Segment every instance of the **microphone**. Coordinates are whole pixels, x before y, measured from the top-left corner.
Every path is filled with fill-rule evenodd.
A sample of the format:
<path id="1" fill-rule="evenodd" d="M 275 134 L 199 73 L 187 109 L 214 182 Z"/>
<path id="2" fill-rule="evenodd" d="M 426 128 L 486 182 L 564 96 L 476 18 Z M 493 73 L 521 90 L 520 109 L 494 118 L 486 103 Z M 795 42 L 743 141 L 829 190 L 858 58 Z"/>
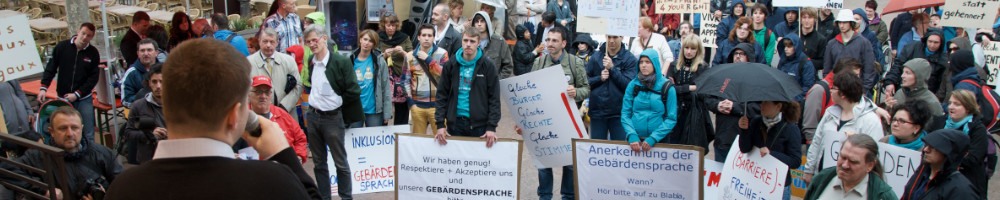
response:
<path id="1" fill-rule="evenodd" d="M 246 131 L 250 133 L 251 136 L 256 137 L 260 137 L 262 132 L 260 123 L 259 122 L 257 116 L 259 116 L 252 111 L 249 112 L 251 113 L 247 115 L 248 117 L 247 122 L 245 128 Z"/>

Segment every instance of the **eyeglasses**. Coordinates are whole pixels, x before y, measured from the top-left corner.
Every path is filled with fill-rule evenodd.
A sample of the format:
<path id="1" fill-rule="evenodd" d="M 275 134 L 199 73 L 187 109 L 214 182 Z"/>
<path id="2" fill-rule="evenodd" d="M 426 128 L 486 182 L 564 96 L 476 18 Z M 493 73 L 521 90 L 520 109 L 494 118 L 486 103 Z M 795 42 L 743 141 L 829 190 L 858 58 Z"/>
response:
<path id="1" fill-rule="evenodd" d="M 748 55 L 744 52 L 735 52 L 734 55 L 739 56 L 745 56 Z"/>
<path id="2" fill-rule="evenodd" d="M 272 90 L 268 89 L 269 90 L 252 90 L 252 92 L 253 94 L 262 95 L 268 94 L 272 93 Z"/>
<path id="3" fill-rule="evenodd" d="M 891 123 L 896 123 L 909 124 L 913 124 L 913 122 L 912 121 L 908 121 L 898 118 L 892 118 L 891 121 Z"/>

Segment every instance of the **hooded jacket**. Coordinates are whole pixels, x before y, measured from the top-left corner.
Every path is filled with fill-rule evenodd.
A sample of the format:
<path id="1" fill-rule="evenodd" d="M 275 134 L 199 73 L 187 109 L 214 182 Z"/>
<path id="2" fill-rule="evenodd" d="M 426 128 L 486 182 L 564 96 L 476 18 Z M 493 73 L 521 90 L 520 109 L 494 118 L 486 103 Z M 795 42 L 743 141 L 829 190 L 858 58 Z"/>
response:
<path id="1" fill-rule="evenodd" d="M 902 200 L 929 199 L 982 199 L 978 194 L 983 192 L 976 191 L 975 186 L 964 176 L 957 171 L 967 151 L 967 144 L 971 141 L 968 136 L 957 130 L 938 130 L 928 134 L 922 139 L 926 145 L 932 147 L 946 156 L 943 166 L 931 179 L 932 170 L 930 164 L 923 161 L 910 178 L 905 187 L 904 192 L 901 196 Z"/>
<path id="2" fill-rule="evenodd" d="M 938 28 L 929 28 L 927 32 L 920 43 L 913 42 L 898 50 L 898 54 L 894 60 L 894 64 L 886 75 L 885 85 L 893 84 L 898 88 L 901 80 L 902 68 L 906 62 L 916 58 L 924 58 L 931 64 L 931 71 L 930 76 L 927 82 L 928 89 L 932 92 L 936 92 L 940 85 L 944 71 L 948 65 L 948 57 L 944 43 L 935 51 L 929 55 L 927 53 L 927 39 L 932 35 L 938 35 L 943 41 L 943 33 Z"/>
<path id="3" fill-rule="evenodd" d="M 136 142 L 136 159 L 140 164 L 152 159 L 159 140 L 152 137 L 151 131 L 148 132 L 140 129 L 140 119 L 151 119 L 154 123 L 155 127 L 159 127 L 166 128 L 165 119 L 163 114 L 162 105 L 154 100 L 151 93 L 147 93 L 142 97 L 137 99 L 130 107 L 129 117 L 124 128 L 124 135 L 128 140 Z"/>
<path id="4" fill-rule="evenodd" d="M 953 90 L 968 90 L 978 95 L 981 91 L 979 87 L 969 83 L 960 83 L 964 80 L 971 80 L 981 85 L 984 83 L 981 79 L 976 69 L 979 67 L 975 65 L 971 51 L 961 50 L 951 54 L 951 61 L 949 67 L 950 72 L 953 74 L 950 80 L 951 84 L 954 86 Z"/>
<path id="5" fill-rule="evenodd" d="M 798 16 L 798 7 L 778 7 L 775 16 L 780 17 L 781 21 L 775 25 L 773 29 L 776 36 L 782 36 L 790 34 L 797 34 L 799 31 L 799 24 L 798 19 L 790 23 L 785 19 L 785 15 L 790 12 L 794 12 Z M 776 14 L 780 12 L 780 15 Z"/>
<path id="6" fill-rule="evenodd" d="M 676 91 L 674 87 L 667 88 L 663 88 L 668 81 L 665 77 L 661 76 L 660 69 L 660 64 L 652 61 L 654 72 L 650 75 L 655 77 L 655 82 L 652 89 L 642 84 L 638 77 L 632 80 L 625 91 L 621 113 L 621 122 L 626 134 L 629 143 L 638 142 L 642 138 L 646 138 L 642 140 L 651 145 L 662 142 L 673 129 L 677 122 L 678 112 L 678 108 Z M 652 60 L 657 60 L 659 54 L 656 50 L 648 49 L 641 52 L 641 57 L 646 57 Z M 664 103 L 662 95 L 668 95 Z"/>
<path id="7" fill-rule="evenodd" d="M 801 37 L 803 43 L 804 51 L 805 55 L 810 58 L 813 65 L 817 71 L 821 71 L 824 63 L 824 53 L 826 49 L 826 46 L 829 40 L 829 37 L 819 32 L 817 27 L 813 27 L 813 31 L 807 33 L 803 33 Z"/>
<path id="8" fill-rule="evenodd" d="M 569 53 L 573 54 L 587 62 L 598 46 L 598 44 L 592 39 L 590 34 L 585 33 L 581 33 L 576 36 L 571 46 L 567 47 Z M 578 44 L 581 43 L 587 44 L 587 50 L 583 51 L 578 49 Z M 676 50 L 671 49 L 675 52 L 675 58 L 676 56 Z"/>
<path id="9" fill-rule="evenodd" d="M 539 55 L 534 52 L 535 47 L 531 45 L 531 41 L 523 36 L 527 28 L 522 25 L 517 25 L 515 33 L 516 33 L 517 41 L 513 49 L 512 56 L 514 67 L 513 72 L 515 76 L 530 72 L 531 70 L 532 63 Z"/>
<path id="10" fill-rule="evenodd" d="M 836 61 L 844 57 L 852 57 L 863 63 L 862 73 L 863 84 L 865 93 L 869 93 L 877 81 L 879 74 L 875 73 L 874 64 L 876 60 L 871 43 L 866 39 L 862 38 L 860 34 L 856 32 L 854 33 L 846 44 L 844 42 L 843 34 L 838 34 L 833 38 L 827 42 L 826 49 L 824 55 L 823 74 L 828 74 L 833 68 Z"/>
<path id="11" fill-rule="evenodd" d="M 867 29 L 873 31 L 875 34 L 880 46 L 888 45 L 889 33 L 886 23 L 882 20 L 880 15 L 876 12 L 872 18 L 868 23 L 869 24 Z"/>
<path id="12" fill-rule="evenodd" d="M 794 52 L 792 56 L 787 56 L 784 51 L 784 45 L 779 45 L 779 56 L 780 60 L 778 65 L 778 69 L 790 75 L 800 84 L 802 91 L 799 95 L 796 95 L 795 100 L 802 103 L 805 99 L 805 95 L 815 82 L 816 77 L 815 69 L 807 56 L 802 52 L 803 47 L 799 38 L 796 33 L 791 33 L 784 36 L 781 42 L 777 44 L 782 44 L 786 41 L 791 41 L 794 47 Z"/>
<path id="13" fill-rule="evenodd" d="M 882 46 L 878 39 L 876 34 L 872 30 L 868 29 L 868 22 L 864 20 L 859 23 L 859 29 L 855 31 L 861 34 L 861 36 L 868 40 L 872 47 L 874 55 L 878 62 L 879 63 L 884 66 L 885 64 L 885 60 L 882 49 Z M 863 19 L 867 19 L 867 16 L 863 9 L 858 8 L 853 10 L 854 15 L 860 15 Z"/>
<path id="14" fill-rule="evenodd" d="M 501 117 L 500 104 L 499 79 L 496 68 L 489 59 L 481 55 L 477 55 L 478 60 L 475 60 L 475 68 L 473 72 L 468 98 L 469 126 L 473 128 L 484 127 L 488 131 L 495 131 Z M 457 111 L 459 99 L 459 91 L 461 76 L 461 65 L 458 60 L 461 59 L 462 49 L 452 55 L 458 55 L 453 58 L 448 60 L 444 65 L 441 76 L 438 82 L 438 89 L 436 95 L 435 116 L 437 127 L 442 128 L 453 126 L 458 116 Z M 481 50 L 477 54 L 484 54 Z"/>
<path id="15" fill-rule="evenodd" d="M 735 48 L 730 49 L 725 63 L 721 63 L 719 64 L 724 64 L 733 63 L 734 61 L 734 55 L 737 49 L 742 50 L 748 55 L 752 54 L 756 54 L 756 52 L 758 52 L 755 47 L 759 47 L 759 45 L 755 45 L 753 46 L 752 47 L 750 43 L 739 43 L 739 44 L 735 46 Z M 754 56 L 748 56 L 748 62 L 752 63 L 757 61 Z"/>
<path id="16" fill-rule="evenodd" d="M 862 97 L 858 103 L 852 108 L 854 117 L 846 122 L 843 126 L 840 126 L 841 120 L 841 113 L 843 108 L 839 105 L 830 106 L 825 112 L 813 136 L 811 145 L 808 147 L 807 160 L 803 173 L 814 174 L 822 169 L 820 162 L 823 158 L 824 152 L 823 145 L 824 136 L 836 134 L 845 134 L 849 131 L 861 134 L 867 134 L 877 141 L 881 139 L 884 135 L 882 124 L 880 119 L 875 112 L 878 107 L 874 104 L 866 97 Z"/>
<path id="17" fill-rule="evenodd" d="M 387 65 L 385 59 L 381 56 L 382 52 L 377 49 L 372 49 L 370 53 L 370 59 L 376 59 L 372 61 L 374 74 L 373 80 L 374 86 L 373 92 L 375 103 L 375 114 L 381 113 L 383 115 L 383 119 L 391 119 L 393 113 L 391 97 L 392 97 L 392 90 L 393 84 L 390 80 L 389 66 Z M 356 60 L 360 53 L 361 49 L 359 48 L 353 51 L 350 57 L 352 64 Z"/>
<path id="18" fill-rule="evenodd" d="M 238 34 L 234 36 L 232 40 L 227 43 L 232 45 L 245 56 L 249 56 L 248 46 L 246 40 Z M 213 38 L 224 41 L 231 35 L 236 34 L 236 33 L 230 30 L 219 30 L 214 33 Z"/>
<path id="19" fill-rule="evenodd" d="M 509 45 L 499 35 L 493 34 L 494 28 L 489 16 L 485 11 L 477 11 L 471 19 L 475 19 L 475 16 L 480 16 L 484 18 L 486 23 L 486 31 L 489 36 L 489 39 L 485 48 L 482 49 L 485 54 L 485 56 L 495 63 L 492 64 L 497 67 L 499 76 L 501 79 L 513 76 L 514 75 L 513 70 L 514 67 Z"/>
<path id="20" fill-rule="evenodd" d="M 638 72 L 638 60 L 622 44 L 617 54 L 612 56 L 613 67 L 609 70 L 609 76 L 607 80 L 601 80 L 601 74 L 604 69 L 603 60 L 608 53 L 607 44 L 602 45 L 598 52 L 592 55 L 586 67 L 589 84 L 591 89 L 590 100 L 590 106 L 588 115 L 593 118 L 601 118 L 605 119 L 610 118 L 619 117 L 621 113 L 623 96 L 627 86 L 630 81 L 635 78 Z"/>
<path id="21" fill-rule="evenodd" d="M 712 66 L 716 66 L 722 64 L 732 63 L 732 55 L 731 55 L 738 46 L 745 44 L 748 45 L 745 47 L 752 47 L 752 51 L 747 51 L 748 48 L 744 49 L 745 53 L 748 53 L 749 61 L 763 64 L 767 64 L 765 59 L 763 47 L 755 41 L 749 41 L 750 43 L 741 42 L 724 39 L 726 40 L 717 41 L 718 45 L 719 45 L 718 52 L 729 52 L 728 54 L 724 54 L 716 53 L 715 57 L 712 61 Z"/>
<path id="22" fill-rule="evenodd" d="M 717 27 L 716 35 L 716 39 L 717 43 L 727 40 L 729 34 L 735 25 L 735 23 L 741 16 L 745 16 L 749 10 L 746 6 L 743 0 L 731 0 L 729 5 L 726 9 L 725 13 L 729 15 L 729 16 L 721 20 Z M 734 15 L 733 10 L 737 5 L 743 7 L 743 13 L 740 15 Z M 722 52 L 727 52 L 725 51 L 719 51 Z"/>
<path id="23" fill-rule="evenodd" d="M 926 59 L 917 58 L 909 61 L 902 65 L 914 72 L 915 80 L 913 88 L 902 87 L 901 82 L 898 89 L 892 97 L 897 101 L 896 105 L 903 105 L 908 100 L 924 101 L 929 107 L 932 116 L 939 116 L 944 115 L 942 107 L 937 105 L 941 105 L 937 98 L 927 87 L 927 81 L 930 76 L 931 70 L 931 66 Z M 928 125 L 932 122 L 928 121 Z M 927 128 L 927 125 L 922 126 Z"/>

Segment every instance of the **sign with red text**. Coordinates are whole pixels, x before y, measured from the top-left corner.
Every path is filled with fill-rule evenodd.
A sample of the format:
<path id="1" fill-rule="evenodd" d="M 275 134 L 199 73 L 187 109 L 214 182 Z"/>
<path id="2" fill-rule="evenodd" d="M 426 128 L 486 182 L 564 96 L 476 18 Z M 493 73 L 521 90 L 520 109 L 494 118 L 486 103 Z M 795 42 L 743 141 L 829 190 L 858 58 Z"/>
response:
<path id="1" fill-rule="evenodd" d="M 641 152 L 633 151 L 628 143 L 621 141 L 595 140 L 588 139 L 573 139 L 576 192 L 577 199 L 701 199 L 702 191 L 702 164 L 704 150 L 700 147 L 685 145 L 663 144 L 654 144 L 651 149 Z"/>
<path id="2" fill-rule="evenodd" d="M 441 145 L 431 135 L 397 134 L 395 172 L 396 184 L 395 197 L 400 200 L 413 199 L 480 199 L 484 200 L 501 199 L 519 199 L 519 186 L 521 151 L 521 141 L 506 139 L 499 139 L 490 148 L 486 147 L 486 141 L 477 137 L 467 137 L 453 136 L 447 138 L 447 144 Z"/>
<path id="3" fill-rule="evenodd" d="M 997 8 L 1000 7 L 1000 1 L 996 0 L 947 0 L 943 6 L 941 7 L 942 13 L 940 17 L 940 24 L 944 26 L 974 28 L 980 28 L 991 29 L 995 21 L 997 14 Z"/>
<path id="4" fill-rule="evenodd" d="M 396 125 L 394 126 L 371 127 L 361 128 L 351 128 L 345 130 L 345 147 L 347 154 L 347 159 L 351 170 L 351 174 L 352 190 L 353 194 L 393 191 L 395 186 L 394 181 L 394 173 L 395 169 L 394 165 L 395 149 L 395 133 L 410 133 L 410 125 Z M 335 171 L 336 167 L 328 148 L 327 163 L 330 172 L 331 194 L 336 197 L 339 190 Z"/>
<path id="5" fill-rule="evenodd" d="M 723 163 L 710 159 L 705 158 L 703 162 L 704 163 L 703 178 L 703 191 L 702 196 L 705 198 L 702 200 L 717 200 L 719 197 L 719 187 L 722 176 Z"/>
<path id="6" fill-rule="evenodd" d="M 883 177 L 886 183 L 890 186 L 896 194 L 903 194 L 906 184 L 909 180 L 921 163 L 922 156 L 921 152 L 885 143 L 879 142 L 878 147 L 880 152 L 878 156 L 880 162 L 883 166 Z"/>
<path id="7" fill-rule="evenodd" d="M 531 155 L 537 168 L 551 168 L 572 165 L 572 155 L 571 138 L 589 138 L 580 113 L 574 99 L 569 97 L 566 93 L 568 86 L 567 81 L 572 78 L 573 73 L 565 73 L 561 65 L 555 65 L 540 70 L 500 80 L 501 96 L 511 114 L 516 126 L 522 128 L 522 135 L 529 155 Z"/>
<path id="8" fill-rule="evenodd" d="M 36 47 L 35 40 L 32 35 L 32 31 L 29 25 L 27 16 L 22 14 L 9 16 L 4 18 L 0 18 L 0 60 L 4 61 L 0 65 L 0 82 L 17 79 L 23 77 L 32 75 L 43 72 L 44 67 Z M 91 58 L 95 60 L 100 58 Z"/>
<path id="9" fill-rule="evenodd" d="M 770 155 L 761 156 L 760 149 L 755 147 L 751 152 L 746 153 L 742 153 L 738 147 L 734 146 L 729 152 L 723 167 L 719 198 L 725 200 L 746 200 L 769 199 L 782 199 L 784 193 L 786 177 L 788 173 L 788 165 Z M 739 142 L 739 135 L 735 140 Z"/>
<path id="10" fill-rule="evenodd" d="M 658 14 L 691 13 L 710 13 L 710 0 L 655 0 L 655 13 Z"/>

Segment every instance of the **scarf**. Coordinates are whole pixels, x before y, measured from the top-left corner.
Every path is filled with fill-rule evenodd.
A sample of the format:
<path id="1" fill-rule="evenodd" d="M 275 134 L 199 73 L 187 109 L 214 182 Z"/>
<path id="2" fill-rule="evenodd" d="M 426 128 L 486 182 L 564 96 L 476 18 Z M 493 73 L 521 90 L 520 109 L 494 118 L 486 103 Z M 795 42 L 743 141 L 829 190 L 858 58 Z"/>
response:
<path id="1" fill-rule="evenodd" d="M 971 122 L 972 118 L 972 116 L 970 115 L 958 122 L 954 122 L 953 119 L 949 118 L 946 122 L 945 129 L 957 129 L 962 126 L 962 129 L 961 129 L 964 133 L 969 134 L 969 128 L 967 125 L 967 123 Z"/>
<path id="2" fill-rule="evenodd" d="M 648 75 L 644 75 L 640 73 L 637 77 L 637 79 L 641 85 L 646 87 L 650 89 L 655 89 L 656 77 L 659 74 L 654 72 Z"/>
<path id="3" fill-rule="evenodd" d="M 482 56 L 482 52 L 480 49 L 476 49 L 477 52 L 475 57 L 470 60 L 463 57 L 464 50 L 465 49 L 461 48 L 456 52 L 456 56 L 458 57 L 457 61 L 461 66 L 462 67 L 474 67 L 477 62 L 481 57 Z"/>
<path id="4" fill-rule="evenodd" d="M 385 31 L 379 31 L 378 34 L 383 43 L 384 43 L 390 46 L 397 46 L 404 42 L 408 37 L 408 35 L 399 31 L 396 31 L 396 33 L 390 37 Z"/>
<path id="5" fill-rule="evenodd" d="M 768 129 L 772 128 L 772 127 L 782 121 L 782 113 L 778 113 L 773 119 L 769 119 L 766 117 L 762 116 L 763 121 Z"/>
<path id="6" fill-rule="evenodd" d="M 76 160 L 83 158 L 86 154 L 89 143 L 87 139 L 84 139 L 80 140 L 80 147 L 78 152 L 72 153 L 66 152 L 66 154 L 64 154 L 64 157 L 67 161 L 71 161 Z"/>
<path id="7" fill-rule="evenodd" d="M 934 55 L 934 52 L 930 51 L 928 47 L 927 49 L 925 46 L 924 52 L 926 56 L 929 56 Z"/>
<path id="8" fill-rule="evenodd" d="M 890 134 L 888 141 L 889 144 L 913 150 L 917 150 L 917 151 L 924 146 L 924 143 L 922 139 L 926 134 L 926 131 L 922 130 L 921 130 L 916 139 L 910 143 L 904 144 L 899 143 L 898 139 L 894 136 Z"/>

